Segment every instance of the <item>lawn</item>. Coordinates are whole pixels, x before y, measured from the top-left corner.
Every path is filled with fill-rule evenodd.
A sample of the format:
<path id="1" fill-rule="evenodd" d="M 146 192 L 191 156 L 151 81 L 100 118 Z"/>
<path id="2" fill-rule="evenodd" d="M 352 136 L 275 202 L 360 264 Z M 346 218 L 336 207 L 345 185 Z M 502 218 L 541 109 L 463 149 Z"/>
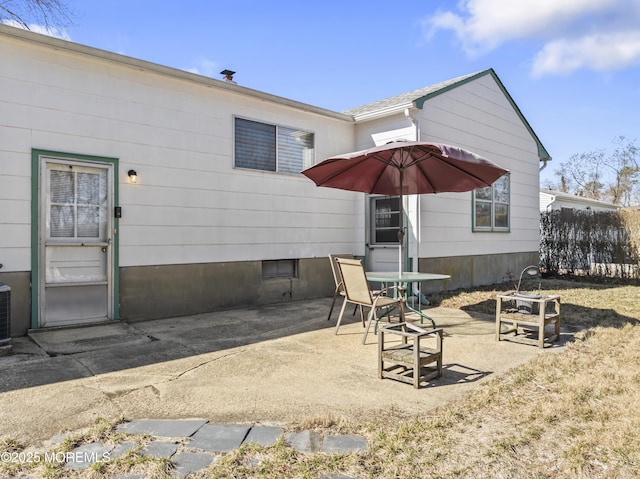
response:
<path id="1" fill-rule="evenodd" d="M 353 431 L 370 436 L 370 449 L 367 455 L 327 456 L 308 457 L 275 447 L 258 469 L 244 465 L 255 451 L 241 450 L 229 456 L 211 473 L 210 477 L 301 477 L 316 478 L 332 474 L 358 478 L 573 478 L 637 478 L 640 471 L 640 287 L 595 284 L 556 280 L 543 280 L 543 290 L 562 295 L 563 327 L 587 328 L 577 334 L 577 340 L 562 353 L 544 352 L 530 363 L 485 383 L 463 400 L 409 421 L 385 423 L 377 422 L 361 425 Z M 481 290 L 448 292 L 436 298 L 436 305 L 495 314 L 495 295 L 511 286 L 507 284 Z"/>
<path id="2" fill-rule="evenodd" d="M 281 442 L 272 448 L 246 447 L 225 455 L 200 477 L 221 478 L 316 478 L 327 477 L 376 478 L 637 478 L 640 473 L 640 287 L 596 284 L 557 280 L 543 280 L 543 290 L 561 295 L 563 327 L 579 331 L 574 342 L 561 352 L 546 350 L 529 363 L 481 384 L 472 394 L 448 406 L 402 422 L 373 419 L 367 423 L 347 424 L 326 418 L 315 424 L 300 424 L 301 428 L 317 427 L 322 432 L 335 431 L 365 435 L 370 442 L 367 454 L 334 455 L 298 453 Z M 507 284 L 470 291 L 445 292 L 434 299 L 438 306 L 495 313 L 495 295 L 511 286 Z M 119 441 L 112 425 L 102 423 L 59 447 L 69 449 L 89 440 Z M 128 470 L 126 464 L 110 464 L 107 469 L 85 471 L 81 477 L 105 477 Z M 141 465 L 150 477 L 166 477 L 170 464 L 150 462 Z M 43 472 L 49 477 L 67 477 L 65 470 L 29 471 L 34 477 Z M 20 450 L 21 445 L 5 440 L 0 450 Z M 19 472 L 5 469 L 4 473 Z"/>

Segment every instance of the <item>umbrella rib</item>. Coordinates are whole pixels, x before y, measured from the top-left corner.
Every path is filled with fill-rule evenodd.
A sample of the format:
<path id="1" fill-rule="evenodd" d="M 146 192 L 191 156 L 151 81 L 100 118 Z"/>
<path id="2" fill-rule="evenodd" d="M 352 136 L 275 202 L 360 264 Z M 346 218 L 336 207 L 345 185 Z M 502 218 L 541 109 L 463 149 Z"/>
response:
<path id="1" fill-rule="evenodd" d="M 323 177 L 322 183 L 325 183 L 337 177 L 342 175 L 346 171 L 350 170 L 354 168 L 367 159 L 363 157 L 363 159 L 352 162 L 354 163 L 349 163 L 347 167 L 342 170 L 337 171 L 328 176 L 324 178 Z M 333 162 L 337 162 L 341 160 L 336 160 Z"/>
<path id="2" fill-rule="evenodd" d="M 421 164 L 425 161 L 434 156 L 430 151 L 430 153 L 424 152 L 424 154 L 419 158 L 414 159 L 409 166 L 414 165 L 422 171 L 424 180 L 425 180 L 433 191 L 436 191 L 435 185 L 431 181 L 426 171 L 423 169 Z"/>
<path id="3" fill-rule="evenodd" d="M 491 184 L 487 184 L 485 180 L 482 178 L 473 173 L 463 169 L 454 164 L 449 161 L 448 162 L 448 157 L 443 157 L 445 162 L 450 166 L 461 172 L 462 172 L 485 184 L 487 186 L 491 186 Z"/>
<path id="4" fill-rule="evenodd" d="M 471 177 L 487 186 L 491 186 L 492 185 L 487 183 L 484 179 L 469 171 L 461 168 L 455 164 L 451 162 L 449 156 L 442 154 L 437 156 L 438 158 L 445 163 L 459 172 L 463 173 L 468 176 Z M 422 163 L 430 158 L 435 156 L 433 153 L 425 153 L 422 157 L 414 159 L 409 166 L 414 165 L 419 168 L 423 173 L 424 178 L 434 191 L 438 191 L 428 177 L 427 171 L 422 167 L 421 163 Z"/>
<path id="5" fill-rule="evenodd" d="M 354 159 L 350 160 L 348 165 L 343 169 L 335 172 L 327 176 L 322 179 L 321 183 L 325 183 L 330 181 L 337 177 L 342 176 L 345 172 L 350 170 L 358 166 L 362 163 L 370 159 L 373 159 L 386 165 L 388 164 L 384 159 L 380 158 L 376 155 L 372 155 L 370 156 L 366 156 L 361 159 L 356 160 Z M 376 185 L 380 179 L 384 174 L 384 169 L 382 169 L 375 179 L 372 185 Z M 346 188 L 340 188 L 342 189 L 346 189 L 350 191 L 362 191 L 360 190 L 350 190 Z M 365 193 L 369 193 L 374 190 L 372 187 L 371 191 L 364 191 Z M 341 161 L 338 158 L 335 162 Z"/>

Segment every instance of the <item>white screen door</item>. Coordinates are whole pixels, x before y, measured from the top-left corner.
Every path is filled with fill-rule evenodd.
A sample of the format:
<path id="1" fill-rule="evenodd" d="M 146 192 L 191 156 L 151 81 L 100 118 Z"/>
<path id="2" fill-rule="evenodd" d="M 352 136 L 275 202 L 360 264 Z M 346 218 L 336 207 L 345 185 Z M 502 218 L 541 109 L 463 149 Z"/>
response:
<path id="1" fill-rule="evenodd" d="M 89 162 L 69 161 L 53 158 L 41 158 L 41 196 L 39 288 L 40 294 L 40 326 L 56 326 L 105 320 L 112 316 L 112 287 L 111 283 L 112 259 L 111 235 L 112 227 L 112 184 L 113 178 L 112 165 Z"/>

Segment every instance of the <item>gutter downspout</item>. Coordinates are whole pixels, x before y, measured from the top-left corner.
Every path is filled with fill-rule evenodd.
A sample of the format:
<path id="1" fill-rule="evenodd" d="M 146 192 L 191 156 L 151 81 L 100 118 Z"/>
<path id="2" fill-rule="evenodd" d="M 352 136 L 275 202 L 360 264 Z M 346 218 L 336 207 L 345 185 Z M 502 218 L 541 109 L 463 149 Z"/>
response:
<path id="1" fill-rule="evenodd" d="M 412 264 L 412 271 L 418 271 L 419 251 L 421 230 L 420 219 L 420 195 L 416 195 L 416 264 Z M 418 120 L 412 116 L 410 109 L 406 108 L 404 112 L 405 117 L 410 121 L 414 128 L 414 141 L 420 141 L 421 134 Z M 418 290 L 419 292 L 418 284 L 414 283 L 413 286 L 415 295 Z M 407 246 L 407 259 L 409 259 L 409 249 Z"/>
<path id="2" fill-rule="evenodd" d="M 547 166 L 548 161 L 552 158 L 543 158 L 541 160 L 543 164 L 539 169 L 539 172 L 543 171 Z"/>
<path id="3" fill-rule="evenodd" d="M 419 266 L 421 235 L 421 195 L 415 195 L 416 199 L 416 261 L 412 269 L 419 272 Z M 409 107 L 404 112 L 406 118 L 411 122 L 414 127 L 415 135 L 415 141 L 421 141 L 421 132 L 418 119 L 412 116 Z M 412 295 L 417 299 L 418 304 L 429 305 L 429 301 L 426 297 L 420 290 L 420 283 L 412 283 L 413 287 Z M 419 305 L 418 310 L 421 309 Z"/>

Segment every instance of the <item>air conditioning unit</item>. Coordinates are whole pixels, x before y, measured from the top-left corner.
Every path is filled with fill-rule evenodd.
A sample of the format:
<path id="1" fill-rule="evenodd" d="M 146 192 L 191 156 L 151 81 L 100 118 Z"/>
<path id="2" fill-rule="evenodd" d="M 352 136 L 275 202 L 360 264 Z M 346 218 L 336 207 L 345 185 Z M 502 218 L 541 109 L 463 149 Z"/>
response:
<path id="1" fill-rule="evenodd" d="M 10 299 L 11 293 L 11 288 L 7 285 L 3 283 L 0 283 L 0 345 L 2 345 L 6 342 L 9 342 L 11 335 L 10 328 L 10 309 L 11 303 Z"/>

